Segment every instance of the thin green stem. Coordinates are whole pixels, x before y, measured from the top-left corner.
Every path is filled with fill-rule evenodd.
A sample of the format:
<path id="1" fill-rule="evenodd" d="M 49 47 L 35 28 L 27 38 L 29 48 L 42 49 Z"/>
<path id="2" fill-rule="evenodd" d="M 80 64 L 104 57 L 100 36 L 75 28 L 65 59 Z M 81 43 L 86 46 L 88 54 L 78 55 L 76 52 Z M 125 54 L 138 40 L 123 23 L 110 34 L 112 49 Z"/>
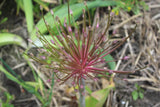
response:
<path id="1" fill-rule="evenodd" d="M 70 11 L 69 4 L 69 0 L 68 1 L 68 14 L 69 26 L 71 26 L 70 21 Z"/>
<path id="2" fill-rule="evenodd" d="M 80 107 L 85 107 L 85 94 L 84 96 L 85 92 L 85 82 L 83 78 L 80 79 L 80 83 L 83 87 L 84 88 L 80 88 L 79 91 L 80 97 L 79 101 Z"/>

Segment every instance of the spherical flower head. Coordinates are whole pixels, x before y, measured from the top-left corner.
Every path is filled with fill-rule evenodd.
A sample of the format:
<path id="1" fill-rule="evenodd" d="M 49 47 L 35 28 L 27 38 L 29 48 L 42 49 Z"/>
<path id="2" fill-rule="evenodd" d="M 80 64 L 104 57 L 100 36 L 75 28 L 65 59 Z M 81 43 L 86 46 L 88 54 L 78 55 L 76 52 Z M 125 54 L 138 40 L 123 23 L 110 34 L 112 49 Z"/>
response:
<path id="1" fill-rule="evenodd" d="M 72 81 L 72 85 L 74 86 L 78 85 L 79 88 L 84 88 L 80 80 L 82 79 L 86 80 L 87 79 L 92 79 L 93 81 L 97 81 L 97 80 L 96 76 L 100 74 L 101 75 L 106 76 L 106 73 L 131 73 L 131 71 L 125 71 L 111 70 L 107 67 L 97 67 L 98 65 L 105 64 L 111 61 L 105 61 L 105 57 L 111 53 L 124 43 L 127 39 L 128 37 L 122 39 L 117 41 L 116 43 L 107 39 L 106 34 L 106 33 L 113 18 L 109 13 L 108 18 L 108 20 L 107 25 L 108 25 L 104 31 L 100 33 L 98 33 L 99 24 L 98 22 L 94 29 L 91 26 L 91 20 L 89 15 L 88 13 L 89 18 L 87 22 L 86 20 L 85 10 L 83 10 L 83 27 L 81 31 L 78 27 L 74 27 L 69 23 L 64 22 L 65 24 L 66 25 L 62 24 L 58 17 L 57 16 L 55 21 L 56 26 L 60 25 L 61 26 L 56 29 L 60 32 L 57 36 L 52 34 L 55 34 L 54 32 L 48 24 L 46 26 L 49 31 L 49 32 L 52 37 L 53 38 L 49 41 L 48 42 L 42 34 L 39 38 L 42 42 L 44 44 L 44 48 L 46 51 L 41 52 L 42 55 L 40 59 L 34 58 L 36 57 L 31 56 L 31 58 L 45 65 L 47 65 L 48 68 L 52 69 L 54 73 L 57 78 L 57 82 L 59 82 L 63 83 L 70 79 Z M 69 15 L 70 14 L 75 14 L 70 10 Z M 123 58 L 127 60 L 128 57 Z M 69 17 L 69 18 L 71 19 L 69 20 L 74 19 Z M 53 13 L 52 10 L 51 13 Z"/>

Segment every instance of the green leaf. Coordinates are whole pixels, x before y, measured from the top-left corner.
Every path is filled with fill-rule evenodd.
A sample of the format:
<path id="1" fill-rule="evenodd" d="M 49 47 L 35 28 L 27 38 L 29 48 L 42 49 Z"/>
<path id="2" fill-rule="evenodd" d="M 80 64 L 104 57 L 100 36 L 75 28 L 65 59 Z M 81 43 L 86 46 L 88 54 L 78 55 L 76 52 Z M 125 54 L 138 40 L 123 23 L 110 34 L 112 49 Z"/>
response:
<path id="1" fill-rule="evenodd" d="M 112 85 L 108 86 L 107 88 L 93 92 L 91 95 L 86 97 L 86 107 L 102 107 L 106 100 L 110 91 L 114 86 Z"/>
<path id="2" fill-rule="evenodd" d="M 32 8 L 33 4 L 32 6 L 32 0 L 23 0 L 24 10 L 26 19 L 28 32 L 31 33 L 32 32 L 34 23 L 33 18 L 33 6 Z"/>
<path id="3" fill-rule="evenodd" d="M 24 12 L 24 8 L 23 1 L 22 0 L 15 0 L 17 4 L 17 13 L 15 14 L 19 14 L 20 7 Z"/>
<path id="4" fill-rule="evenodd" d="M 79 1 L 77 0 L 70 0 L 69 3 L 71 4 L 73 4 Z"/>
<path id="5" fill-rule="evenodd" d="M 50 40 L 54 40 L 53 39 L 51 35 L 44 35 L 45 39 L 52 45 L 56 47 L 56 46 L 52 44 Z M 39 47 L 43 47 L 43 45 L 41 41 L 37 38 L 34 42 L 35 45 Z M 57 43 L 61 44 L 58 40 L 56 36 L 55 39 L 59 42 Z M 33 47 L 35 47 L 34 44 Z"/>
<path id="6" fill-rule="evenodd" d="M 135 86 L 138 90 L 138 85 L 139 84 L 135 83 Z"/>
<path id="7" fill-rule="evenodd" d="M 44 88 L 43 84 L 44 86 L 43 82 L 39 76 L 38 80 L 38 84 L 41 92 L 43 92 Z"/>
<path id="8" fill-rule="evenodd" d="M 10 93 L 6 92 L 3 93 L 5 94 L 7 98 L 6 103 L 8 103 L 12 100 L 14 100 L 14 98 L 11 94 L 10 96 Z"/>
<path id="9" fill-rule="evenodd" d="M 110 69 L 113 70 L 115 69 L 116 65 L 115 61 L 113 61 L 111 60 L 115 60 L 114 59 L 109 53 L 108 55 L 104 57 L 105 61 L 108 62 L 106 61 L 112 61 L 112 62 L 109 62 L 107 63 Z"/>
<path id="10" fill-rule="evenodd" d="M 39 87 L 39 83 L 38 82 L 26 81 L 25 84 L 28 85 L 35 87 L 37 89 Z"/>
<path id="11" fill-rule="evenodd" d="M 4 23 L 9 19 L 6 17 L 0 21 L 0 24 Z"/>
<path id="12" fill-rule="evenodd" d="M 137 100 L 138 98 L 138 93 L 135 89 L 132 93 L 132 96 L 133 100 Z"/>
<path id="13" fill-rule="evenodd" d="M 15 44 L 20 46 L 24 48 L 28 47 L 27 46 L 24 40 L 19 36 L 14 34 L 8 33 L 0 33 L 0 46 L 8 45 L 11 44 Z"/>
<path id="14" fill-rule="evenodd" d="M 140 92 L 139 91 L 139 96 L 142 100 L 144 98 L 144 94 Z"/>
<path id="15" fill-rule="evenodd" d="M 112 1 L 94 1 L 92 2 L 87 2 L 87 5 L 89 9 L 97 7 L 102 7 L 116 5 L 116 2 Z M 82 9 L 86 9 L 84 3 L 80 3 L 76 4 L 70 5 L 70 8 L 73 12 L 73 16 L 75 20 L 79 18 L 78 17 L 82 14 Z M 67 13 L 68 8 L 66 4 L 64 5 L 56 11 L 54 10 L 56 9 L 52 9 L 54 13 L 54 15 L 59 17 L 60 21 L 63 23 L 65 16 L 68 21 L 68 11 Z M 55 25 L 54 22 L 53 18 L 50 12 L 48 13 L 44 16 L 45 18 L 45 19 L 54 30 L 56 32 L 57 30 Z M 46 33 L 47 31 L 47 27 L 46 29 L 45 24 L 42 18 L 36 25 L 38 27 L 42 34 Z M 36 39 L 36 29 L 34 29 L 31 35 L 31 39 L 34 40 Z"/>
<path id="16" fill-rule="evenodd" d="M 85 86 L 85 90 L 90 94 L 92 93 L 91 89 L 87 86 Z"/>

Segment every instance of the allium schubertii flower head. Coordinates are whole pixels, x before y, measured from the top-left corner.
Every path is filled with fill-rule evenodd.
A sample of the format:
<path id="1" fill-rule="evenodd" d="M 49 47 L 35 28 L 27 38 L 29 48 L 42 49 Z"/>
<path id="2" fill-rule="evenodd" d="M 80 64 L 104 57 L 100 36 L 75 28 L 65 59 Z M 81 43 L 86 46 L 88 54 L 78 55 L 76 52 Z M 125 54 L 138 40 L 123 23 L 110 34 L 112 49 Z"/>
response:
<path id="1" fill-rule="evenodd" d="M 83 84 L 81 83 L 81 79 L 91 79 L 95 82 L 97 80 L 96 76 L 99 74 L 106 77 L 106 73 L 132 73 L 135 71 L 124 71 L 112 70 L 107 67 L 99 67 L 96 65 L 105 64 L 111 61 L 105 61 L 104 57 L 111 53 L 123 44 L 129 37 L 122 38 L 121 40 L 115 41 L 110 41 L 110 37 L 105 34 L 108 30 L 114 15 L 111 13 L 108 15 L 107 26 L 103 32 L 97 33 L 99 29 L 99 24 L 97 20 L 96 25 L 95 27 L 91 26 L 91 21 L 89 13 L 89 10 L 87 16 L 84 8 L 83 11 L 83 21 L 82 25 L 77 24 L 74 20 L 73 15 L 74 13 L 70 10 L 68 8 L 68 24 L 66 19 L 65 18 L 63 24 L 58 17 L 59 16 L 54 16 L 54 15 L 53 11 L 51 11 L 54 21 L 54 25 L 55 23 L 58 33 L 57 35 L 56 32 L 52 30 L 48 23 L 44 20 L 46 26 L 48 30 L 48 31 L 52 37 L 52 38 L 49 42 L 37 28 L 37 36 L 43 45 L 44 46 L 43 50 L 42 48 L 38 49 L 40 53 L 41 57 L 42 58 L 33 57 L 35 56 L 31 55 L 29 56 L 36 61 L 48 66 L 45 67 L 52 69 L 59 82 L 60 80 L 61 84 L 70 79 L 72 81 L 72 85 L 75 87 L 77 84 L 79 88 L 84 88 Z M 119 60 L 124 60 L 128 59 L 128 57 L 127 56 Z M 86 10 L 88 10 L 87 4 L 86 6 Z"/>

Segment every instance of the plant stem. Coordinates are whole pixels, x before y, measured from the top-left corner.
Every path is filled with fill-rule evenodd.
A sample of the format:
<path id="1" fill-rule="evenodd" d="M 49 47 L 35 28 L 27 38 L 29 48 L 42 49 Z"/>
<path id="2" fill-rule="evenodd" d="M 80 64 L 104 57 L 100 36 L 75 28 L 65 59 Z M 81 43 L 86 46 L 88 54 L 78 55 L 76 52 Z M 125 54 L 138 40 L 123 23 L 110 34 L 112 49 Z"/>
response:
<path id="1" fill-rule="evenodd" d="M 80 107 L 85 107 L 85 82 L 83 78 L 82 77 L 80 81 L 81 85 L 84 85 L 82 86 L 84 87 L 79 89 L 80 97 L 79 101 Z"/>

